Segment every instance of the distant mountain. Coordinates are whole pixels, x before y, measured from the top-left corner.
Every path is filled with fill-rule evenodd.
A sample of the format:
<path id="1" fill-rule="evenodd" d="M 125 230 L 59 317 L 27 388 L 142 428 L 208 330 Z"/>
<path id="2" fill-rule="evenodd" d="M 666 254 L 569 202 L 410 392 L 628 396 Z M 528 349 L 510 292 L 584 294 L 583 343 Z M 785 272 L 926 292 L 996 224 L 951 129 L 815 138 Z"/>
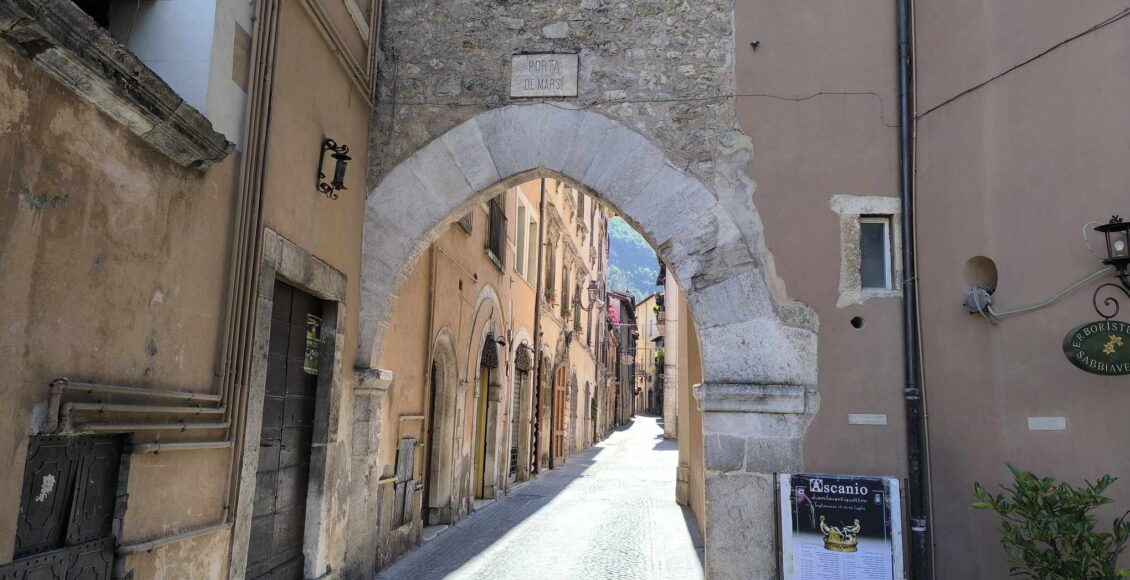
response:
<path id="1" fill-rule="evenodd" d="M 609 251 L 608 286 L 610 290 L 622 291 L 632 294 L 639 301 L 660 289 L 655 283 L 659 270 L 659 263 L 656 255 L 651 247 L 640 234 L 621 218 L 615 217 L 609 221 L 609 236 L 610 240 Z"/>

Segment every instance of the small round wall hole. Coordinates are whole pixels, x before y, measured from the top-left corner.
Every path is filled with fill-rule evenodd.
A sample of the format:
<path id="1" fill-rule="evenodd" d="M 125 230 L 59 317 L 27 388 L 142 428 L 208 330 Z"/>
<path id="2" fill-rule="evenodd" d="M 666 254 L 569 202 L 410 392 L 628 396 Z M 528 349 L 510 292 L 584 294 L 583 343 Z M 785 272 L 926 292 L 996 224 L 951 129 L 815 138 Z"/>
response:
<path id="1" fill-rule="evenodd" d="M 967 286 L 974 286 L 984 288 L 990 295 L 994 293 L 997 287 L 998 279 L 998 271 L 994 261 L 988 257 L 982 256 L 975 256 L 967 261 L 964 266 L 963 271 L 964 276 Z"/>
<path id="2" fill-rule="evenodd" d="M 865 322 L 863 318 L 858 316 L 854 316 L 856 317 L 851 318 L 850 323 L 853 328 L 858 329 L 863 329 L 865 326 Z"/>

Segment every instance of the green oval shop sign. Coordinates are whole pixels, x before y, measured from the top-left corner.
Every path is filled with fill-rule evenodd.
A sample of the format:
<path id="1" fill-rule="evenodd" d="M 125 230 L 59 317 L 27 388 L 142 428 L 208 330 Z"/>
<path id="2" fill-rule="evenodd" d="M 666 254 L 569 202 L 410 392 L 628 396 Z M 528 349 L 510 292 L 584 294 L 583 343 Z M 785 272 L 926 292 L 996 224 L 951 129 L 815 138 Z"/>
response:
<path id="1" fill-rule="evenodd" d="M 1130 374 L 1130 323 L 1112 320 L 1085 323 L 1074 328 L 1068 333 L 1063 342 L 1063 351 L 1071 363 L 1084 371 L 1095 374 L 1113 376 Z"/>

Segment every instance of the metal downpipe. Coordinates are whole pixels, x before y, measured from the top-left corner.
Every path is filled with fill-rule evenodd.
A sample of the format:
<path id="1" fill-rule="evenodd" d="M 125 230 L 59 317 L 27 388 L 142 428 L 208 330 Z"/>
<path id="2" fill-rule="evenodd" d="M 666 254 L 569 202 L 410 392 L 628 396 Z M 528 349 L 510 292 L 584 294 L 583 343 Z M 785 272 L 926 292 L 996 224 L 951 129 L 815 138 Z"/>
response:
<path id="1" fill-rule="evenodd" d="M 914 134 L 912 28 L 912 0 L 896 0 L 897 22 L 899 112 L 899 173 L 902 220 L 901 227 L 903 283 L 904 354 L 907 456 L 908 468 L 908 493 L 910 536 L 910 575 L 913 580 L 926 580 L 930 578 L 929 530 L 926 505 L 924 414 L 923 394 L 920 382 L 919 328 L 914 223 Z"/>
<path id="2" fill-rule="evenodd" d="M 543 280 L 543 274 L 545 254 L 545 243 L 544 236 L 545 226 L 546 180 L 543 176 L 540 181 L 540 188 L 538 234 L 538 254 L 535 290 L 534 342 L 533 389 L 535 396 L 531 396 L 533 408 L 532 415 L 535 419 L 538 428 L 533 431 L 531 446 L 534 459 L 531 475 L 540 473 L 540 458 L 541 436 L 545 423 L 544 418 L 540 415 L 544 393 L 540 392 L 543 387 L 540 380 L 542 370 L 541 365 L 541 311 L 544 299 Z"/>

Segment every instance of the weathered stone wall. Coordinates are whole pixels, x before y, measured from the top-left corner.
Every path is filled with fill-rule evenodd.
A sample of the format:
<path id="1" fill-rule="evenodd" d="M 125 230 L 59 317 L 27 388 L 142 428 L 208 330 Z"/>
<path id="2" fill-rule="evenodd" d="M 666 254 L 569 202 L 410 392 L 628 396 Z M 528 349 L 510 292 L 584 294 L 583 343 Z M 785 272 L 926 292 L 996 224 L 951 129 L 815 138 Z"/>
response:
<path id="1" fill-rule="evenodd" d="M 736 143 L 746 142 L 736 128 L 732 99 L 734 88 L 733 67 L 732 0 L 644 0 L 632 3 L 603 0 L 570 0 L 553 2 L 460 0 L 453 2 L 412 0 L 387 4 L 383 22 L 378 106 L 374 126 L 370 174 L 374 183 L 398 163 L 443 132 L 487 109 L 529 99 L 509 98 L 510 58 L 519 53 L 576 53 L 581 55 L 577 104 L 626 123 L 658 144 L 675 164 L 688 168 L 707 183 L 713 182 L 714 164 Z"/>
<path id="2" fill-rule="evenodd" d="M 707 574 L 714 578 L 776 576 L 775 536 L 769 526 L 775 506 L 772 473 L 802 466 L 802 436 L 816 407 L 815 314 L 805 306 L 789 301 L 765 242 L 748 172 L 753 144 L 737 124 L 734 106 L 734 4 L 728 0 L 681 1 L 657 0 L 617 4 L 596 0 L 509 3 L 461 1 L 446 3 L 412 0 L 388 6 L 383 24 L 379 100 L 373 128 L 363 259 L 361 366 L 371 365 L 379 354 L 407 270 L 440 231 L 473 203 L 506 187 L 539 176 L 562 177 L 600 197 L 632 223 L 655 245 L 692 308 L 702 346 L 704 386 L 695 393 L 703 413 Z M 550 52 L 579 54 L 579 97 L 549 100 L 509 98 L 510 61 L 513 54 Z"/>

